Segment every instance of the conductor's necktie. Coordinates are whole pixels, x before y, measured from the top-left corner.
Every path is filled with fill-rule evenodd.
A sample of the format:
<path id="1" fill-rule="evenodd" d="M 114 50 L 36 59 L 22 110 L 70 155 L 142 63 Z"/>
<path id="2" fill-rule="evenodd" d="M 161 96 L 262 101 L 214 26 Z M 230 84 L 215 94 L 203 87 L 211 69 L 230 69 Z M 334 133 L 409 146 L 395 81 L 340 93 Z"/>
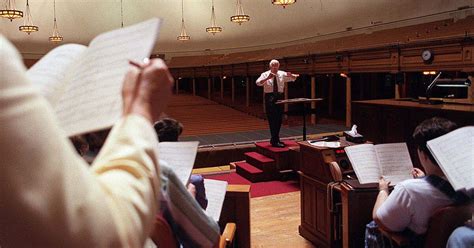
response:
<path id="1" fill-rule="evenodd" d="M 277 76 L 274 76 L 273 79 L 273 93 L 276 93 L 274 94 L 278 93 L 278 87 Z"/>

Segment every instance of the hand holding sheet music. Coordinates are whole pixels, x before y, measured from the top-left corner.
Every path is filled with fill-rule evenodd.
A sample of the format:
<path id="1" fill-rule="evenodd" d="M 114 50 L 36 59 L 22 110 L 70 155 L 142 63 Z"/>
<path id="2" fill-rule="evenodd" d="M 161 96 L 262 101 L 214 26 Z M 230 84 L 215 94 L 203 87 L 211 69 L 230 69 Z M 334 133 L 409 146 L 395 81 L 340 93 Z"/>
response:
<path id="1" fill-rule="evenodd" d="M 380 145 L 365 144 L 345 147 L 345 150 L 357 176 L 361 184 L 370 183 L 377 183 L 380 177 L 383 176 L 394 185 L 404 180 L 412 178 L 411 171 L 413 167 L 407 147 L 405 143 L 393 143 L 391 144 L 378 144 Z"/>
<path id="2" fill-rule="evenodd" d="M 455 190 L 464 190 L 469 191 L 474 189 L 474 126 L 468 126 L 466 127 L 460 128 L 449 133 L 427 142 L 427 146 L 444 173 Z"/>

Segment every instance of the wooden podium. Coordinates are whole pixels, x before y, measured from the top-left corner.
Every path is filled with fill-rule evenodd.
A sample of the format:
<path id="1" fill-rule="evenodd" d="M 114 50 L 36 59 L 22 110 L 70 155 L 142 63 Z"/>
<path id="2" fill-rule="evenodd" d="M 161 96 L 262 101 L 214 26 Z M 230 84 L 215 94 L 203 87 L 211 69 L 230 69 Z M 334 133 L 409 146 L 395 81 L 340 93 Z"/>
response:
<path id="1" fill-rule="evenodd" d="M 321 98 L 312 99 L 306 98 L 294 98 L 292 99 L 280 100 L 275 103 L 278 104 L 302 104 L 303 106 L 302 105 L 303 127 L 303 140 L 306 140 L 306 106 L 307 105 L 305 104 L 324 100 Z"/>
<path id="2" fill-rule="evenodd" d="M 372 220 L 371 212 L 378 193 L 377 184 L 359 184 L 354 172 L 343 148 L 355 144 L 345 141 L 344 137 L 340 138 L 341 147 L 333 148 L 315 146 L 307 141 L 297 142 L 300 146 L 301 161 L 300 176 L 301 200 L 301 224 L 299 228 L 299 233 L 318 247 L 364 247 L 364 237 L 365 225 Z M 342 181 L 335 182 L 330 170 L 330 162 L 335 162 L 339 165 L 342 175 Z"/>

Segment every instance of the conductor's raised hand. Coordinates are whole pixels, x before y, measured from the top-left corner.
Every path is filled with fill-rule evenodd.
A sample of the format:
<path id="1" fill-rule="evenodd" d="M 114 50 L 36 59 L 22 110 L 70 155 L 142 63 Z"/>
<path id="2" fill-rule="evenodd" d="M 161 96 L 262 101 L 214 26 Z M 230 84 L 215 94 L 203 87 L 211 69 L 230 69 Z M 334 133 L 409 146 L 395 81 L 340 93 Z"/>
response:
<path id="1" fill-rule="evenodd" d="M 172 88 L 174 80 L 164 62 L 160 59 L 154 59 L 140 64 L 136 63 L 130 63 L 135 66 L 131 68 L 126 76 L 123 88 L 124 115 L 131 114 L 138 114 L 143 116 L 148 119 L 152 123 L 157 120 L 166 107 L 171 96 Z"/>

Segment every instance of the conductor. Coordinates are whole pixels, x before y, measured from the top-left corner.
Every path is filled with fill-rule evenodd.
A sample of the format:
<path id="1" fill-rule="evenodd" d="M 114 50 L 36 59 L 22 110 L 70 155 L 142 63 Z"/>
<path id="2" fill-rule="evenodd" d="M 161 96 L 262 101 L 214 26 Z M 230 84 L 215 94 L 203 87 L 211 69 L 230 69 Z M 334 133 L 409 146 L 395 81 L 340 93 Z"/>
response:
<path id="1" fill-rule="evenodd" d="M 284 97 L 283 93 L 286 82 L 295 81 L 299 75 L 279 70 L 280 64 L 278 60 L 272 59 L 269 64 L 270 70 L 263 72 L 259 78 L 256 81 L 257 86 L 263 86 L 265 95 L 265 103 L 266 113 L 269 124 L 271 134 L 271 138 L 270 142 L 273 147 L 278 147 L 280 148 L 285 147 L 285 144 L 280 141 L 279 134 L 282 122 L 283 106 L 280 104 L 276 104 L 277 100 L 282 100 Z"/>

